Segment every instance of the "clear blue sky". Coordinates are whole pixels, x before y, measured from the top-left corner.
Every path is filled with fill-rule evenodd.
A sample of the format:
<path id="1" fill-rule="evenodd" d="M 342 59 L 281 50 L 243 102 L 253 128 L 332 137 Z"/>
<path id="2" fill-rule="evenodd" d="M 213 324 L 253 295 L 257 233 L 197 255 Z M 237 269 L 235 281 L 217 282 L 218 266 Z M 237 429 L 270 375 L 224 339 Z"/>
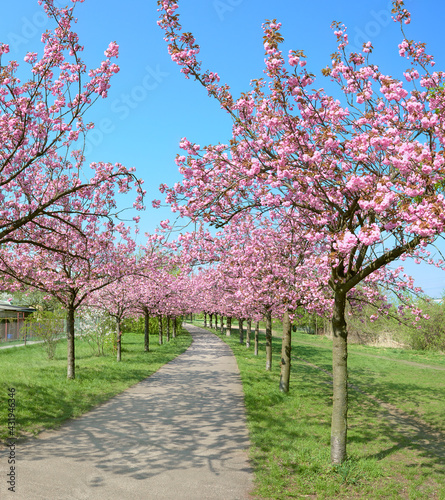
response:
<path id="1" fill-rule="evenodd" d="M 153 210 L 150 201 L 155 198 L 162 198 L 157 189 L 160 183 L 171 185 L 180 179 L 174 159 L 179 150 L 178 143 L 183 136 L 202 145 L 227 141 L 230 136 L 231 122 L 200 86 L 184 78 L 168 55 L 162 32 L 157 25 L 158 14 L 156 0 L 86 0 L 76 8 L 80 41 L 85 47 L 84 58 L 91 67 L 99 63 L 109 42 L 116 41 L 120 47 L 120 73 L 114 77 L 108 98 L 96 104 L 89 113 L 88 120 L 96 122 L 96 130 L 91 133 L 86 153 L 88 162 L 97 161 L 121 162 L 128 167 L 135 166 L 139 176 L 144 178 L 147 191 L 147 210 L 142 214 L 141 231 L 153 232 L 160 220 L 174 217 L 168 209 Z M 387 73 L 398 77 L 408 64 L 398 56 L 397 46 L 401 38 L 398 26 L 390 18 L 391 2 L 387 0 L 344 0 L 340 2 L 329 0 L 308 1 L 290 0 L 181 0 L 180 5 L 181 20 L 184 30 L 193 32 L 201 48 L 203 67 L 219 73 L 222 81 L 230 85 L 235 96 L 249 89 L 250 79 L 263 77 L 264 59 L 261 24 L 267 19 L 276 18 L 283 23 L 282 33 L 286 41 L 282 50 L 303 49 L 308 57 L 308 70 L 320 76 L 314 85 L 328 87 L 329 81 L 321 76 L 320 71 L 330 60 L 330 55 L 335 49 L 335 38 L 330 28 L 332 20 L 340 21 L 347 25 L 351 44 L 358 49 L 364 41 L 371 40 L 374 46 L 373 61 Z M 36 0 L 20 0 L 20 2 L 4 2 L 0 24 L 0 41 L 11 44 L 11 57 L 21 62 L 27 51 L 40 49 L 40 33 L 50 26 Z M 427 50 L 435 56 L 438 70 L 445 67 L 445 54 L 442 35 L 445 3 L 437 0 L 407 0 L 406 4 L 412 13 L 412 23 L 407 28 L 408 38 L 427 42 Z M 432 267 L 405 266 L 431 296 L 440 296 L 445 284 L 445 274 Z"/>

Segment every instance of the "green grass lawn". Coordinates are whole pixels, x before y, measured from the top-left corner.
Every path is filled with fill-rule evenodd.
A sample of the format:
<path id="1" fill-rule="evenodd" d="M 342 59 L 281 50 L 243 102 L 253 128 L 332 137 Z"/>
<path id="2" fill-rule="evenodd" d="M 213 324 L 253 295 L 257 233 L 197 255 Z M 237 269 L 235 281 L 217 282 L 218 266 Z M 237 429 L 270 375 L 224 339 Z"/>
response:
<path id="1" fill-rule="evenodd" d="M 0 349 L 0 439 L 4 443 L 7 436 L 8 388 L 15 388 L 16 410 L 16 435 L 24 437 L 35 434 L 44 429 L 57 427 L 64 421 L 70 418 L 77 417 L 154 373 L 162 366 L 186 350 L 192 340 L 189 334 L 184 329 L 179 336 L 159 347 L 157 335 L 150 335 L 150 352 L 144 352 L 144 335 L 138 334 L 124 333 L 122 344 L 122 361 L 118 363 L 113 355 L 99 357 L 94 355 L 91 348 L 86 342 L 76 339 L 76 380 L 66 380 L 66 341 L 62 341 L 58 344 L 54 360 L 48 360 L 42 344 L 36 344 L 23 347 Z"/>
<path id="2" fill-rule="evenodd" d="M 349 357 L 350 382 L 367 394 L 350 389 L 348 448 L 348 459 L 342 466 L 334 468 L 330 463 L 330 428 L 332 393 L 331 377 L 319 368 L 331 372 L 330 342 L 319 337 L 300 334 L 294 335 L 291 389 L 289 394 L 281 394 L 278 388 L 281 339 L 273 338 L 273 372 L 265 372 L 265 340 L 262 334 L 259 357 L 253 356 L 253 347 L 248 350 L 240 344 L 236 329 L 232 337 L 221 336 L 231 347 L 237 359 L 243 383 L 251 445 L 250 455 L 256 476 L 256 499 L 312 498 L 317 499 L 355 498 L 370 499 L 445 499 L 445 371 L 422 368 L 398 361 L 410 361 L 444 367 L 443 356 L 431 354 L 422 356 L 408 351 L 351 346 Z M 382 406 L 381 401 L 393 406 Z M 390 359 L 378 359 L 380 355 Z"/>

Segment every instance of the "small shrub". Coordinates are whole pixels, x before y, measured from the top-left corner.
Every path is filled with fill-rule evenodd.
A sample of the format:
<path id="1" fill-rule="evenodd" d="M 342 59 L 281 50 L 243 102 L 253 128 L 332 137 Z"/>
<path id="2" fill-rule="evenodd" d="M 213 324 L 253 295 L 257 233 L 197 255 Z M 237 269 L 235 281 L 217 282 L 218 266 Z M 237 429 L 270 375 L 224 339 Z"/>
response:
<path id="1" fill-rule="evenodd" d="M 52 360 L 54 357 L 57 344 L 64 336 L 65 330 L 65 322 L 63 317 L 59 314 L 48 311 L 40 311 L 25 319 L 25 332 L 26 337 L 33 337 L 40 340 L 43 340 L 48 359 Z"/>
<path id="2" fill-rule="evenodd" d="M 87 341 L 97 356 L 103 356 L 107 350 L 112 352 L 114 347 L 115 323 L 114 319 L 109 316 L 109 314 L 99 309 L 89 308 L 85 308 L 80 315 L 79 329 L 81 333 L 81 338 Z"/>

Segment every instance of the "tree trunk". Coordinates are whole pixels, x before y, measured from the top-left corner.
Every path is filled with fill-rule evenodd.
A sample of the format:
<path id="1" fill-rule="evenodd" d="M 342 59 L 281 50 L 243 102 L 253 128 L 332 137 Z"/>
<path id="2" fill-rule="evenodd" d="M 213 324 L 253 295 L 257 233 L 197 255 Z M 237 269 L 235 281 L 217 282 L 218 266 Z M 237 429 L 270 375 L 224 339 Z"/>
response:
<path id="1" fill-rule="evenodd" d="M 171 316 L 167 315 L 167 319 L 166 332 L 166 339 L 168 343 L 170 340 L 170 317 Z"/>
<path id="2" fill-rule="evenodd" d="M 246 347 L 248 348 L 250 347 L 250 343 L 252 328 L 252 323 L 251 319 L 249 319 L 247 320 L 246 339 Z"/>
<path id="3" fill-rule="evenodd" d="M 259 339 L 259 321 L 256 321 L 255 330 L 254 350 L 254 355 L 256 356 L 258 355 Z"/>
<path id="4" fill-rule="evenodd" d="M 163 343 L 163 321 L 162 315 L 158 315 L 158 322 L 159 340 L 159 345 L 162 345 Z"/>
<path id="5" fill-rule="evenodd" d="M 176 320 L 178 319 L 175 317 L 177 316 L 173 317 L 173 332 L 172 334 L 173 338 L 176 338 L 177 334 L 177 325 Z"/>
<path id="6" fill-rule="evenodd" d="M 211 314 L 213 313 L 209 314 L 209 326 L 211 330 L 213 327 L 213 314 Z"/>
<path id="7" fill-rule="evenodd" d="M 218 326 L 218 315 L 216 312 L 215 315 L 214 320 L 215 330 L 217 330 Z"/>
<path id="8" fill-rule="evenodd" d="M 71 305 L 68 307 L 66 319 L 67 323 L 66 327 L 67 341 L 67 379 L 75 379 L 75 325 L 74 321 L 75 311 L 74 307 Z"/>
<path id="9" fill-rule="evenodd" d="M 347 327 L 345 319 L 345 308 L 346 298 L 345 293 L 336 291 L 334 295 L 334 306 L 332 322 L 333 336 L 333 403 L 331 433 L 331 460 L 333 464 L 341 464 L 346 458 L 347 428 L 348 395 L 347 386 Z"/>
<path id="10" fill-rule="evenodd" d="M 149 321 L 150 317 L 148 312 L 146 309 L 144 312 L 144 321 L 145 325 L 144 334 L 144 348 L 145 352 L 149 352 Z"/>
<path id="11" fill-rule="evenodd" d="M 120 362 L 121 360 L 121 337 L 122 335 L 121 330 L 120 319 L 116 318 L 116 324 L 117 344 L 117 361 Z"/>
<path id="12" fill-rule="evenodd" d="M 271 313 L 269 310 L 266 315 L 266 371 L 271 371 L 272 365 L 272 322 Z"/>
<path id="13" fill-rule="evenodd" d="M 227 317 L 227 323 L 226 332 L 226 336 L 231 336 L 231 328 L 232 330 L 231 321 L 232 317 Z"/>
<path id="14" fill-rule="evenodd" d="M 291 367 L 291 336 L 292 328 L 289 316 L 289 312 L 285 311 L 283 315 L 282 345 L 281 360 L 281 369 L 280 382 L 279 387 L 280 391 L 285 393 L 289 392 L 289 386 Z"/>
<path id="15" fill-rule="evenodd" d="M 208 313 L 204 312 L 204 325 L 203 325 L 205 329 L 207 326 L 207 314 Z"/>
<path id="16" fill-rule="evenodd" d="M 221 313 L 220 318 L 220 330 L 221 336 L 224 332 L 224 317 Z"/>
<path id="17" fill-rule="evenodd" d="M 238 321 L 239 327 L 239 340 L 240 344 L 243 344 L 244 339 L 244 335 L 243 326 L 244 320 L 240 318 Z"/>

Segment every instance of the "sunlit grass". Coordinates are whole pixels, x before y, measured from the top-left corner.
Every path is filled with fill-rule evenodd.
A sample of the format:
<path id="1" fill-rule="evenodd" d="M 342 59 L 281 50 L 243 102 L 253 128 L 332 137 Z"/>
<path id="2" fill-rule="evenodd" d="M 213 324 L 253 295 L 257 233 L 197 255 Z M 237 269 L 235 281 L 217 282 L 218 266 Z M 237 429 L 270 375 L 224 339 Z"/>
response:
<path id="1" fill-rule="evenodd" d="M 332 377 L 306 362 L 331 372 L 330 342 L 311 335 L 295 334 L 290 394 L 281 394 L 278 387 L 281 343 L 279 338 L 273 338 L 274 359 L 272 372 L 265 372 L 264 335 L 260 336 L 260 355 L 255 357 L 252 350 L 240 345 L 236 329 L 231 337 L 221 336 L 231 347 L 237 359 L 243 383 L 251 444 L 250 457 L 255 470 L 257 499 L 315 498 L 320 499 L 349 498 L 377 499 L 445 499 L 444 443 L 437 438 L 444 429 L 443 420 L 445 413 L 445 372 L 429 370 L 398 362 L 396 360 L 412 360 L 413 353 L 358 346 L 352 346 L 349 357 L 350 381 L 368 394 L 350 388 L 348 445 L 348 460 L 339 467 L 332 467 L 330 460 L 330 429 L 332 390 Z M 377 400 L 370 398 L 367 394 L 401 409 L 401 420 L 395 420 Z M 433 357 L 425 357 L 421 362 L 441 366 L 441 361 Z M 392 357 L 391 361 L 362 355 L 368 354 Z M 438 431 L 434 438 L 429 431 Z"/>

